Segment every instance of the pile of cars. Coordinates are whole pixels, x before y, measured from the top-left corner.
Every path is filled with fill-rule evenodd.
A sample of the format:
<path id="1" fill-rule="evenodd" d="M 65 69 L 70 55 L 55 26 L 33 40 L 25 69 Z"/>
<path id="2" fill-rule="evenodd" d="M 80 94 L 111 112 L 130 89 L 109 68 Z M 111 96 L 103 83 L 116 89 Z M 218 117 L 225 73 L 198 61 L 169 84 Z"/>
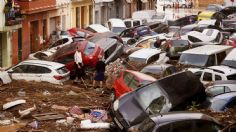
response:
<path id="1" fill-rule="evenodd" d="M 236 17 L 233 16 L 236 11 L 236 7 L 228 7 L 213 11 L 213 5 L 207 9 L 212 11 L 203 11 L 196 15 L 191 15 L 175 20 L 169 21 L 153 10 L 134 12 L 132 18 L 123 20 L 115 18 L 108 20 L 104 26 L 99 24 L 93 24 L 84 29 L 73 28 L 67 31 L 67 36 L 63 35 L 64 36 L 48 45 L 48 48 L 29 55 L 29 60 L 23 61 L 16 65 L 0 73 L 0 86 L 11 82 L 11 80 L 42 81 L 57 84 L 62 84 L 66 81 L 75 76 L 74 54 L 78 46 L 81 48 L 83 61 L 86 70 L 94 70 L 99 56 L 103 56 L 105 64 L 109 64 L 120 58 L 125 69 L 112 69 L 120 70 L 119 75 L 113 82 L 111 96 L 112 101 L 111 114 L 114 123 L 117 129 L 126 131 L 130 130 L 147 131 L 181 131 L 185 130 L 202 131 L 218 131 L 223 129 L 223 126 L 210 116 L 200 113 L 190 113 L 185 111 L 195 102 L 201 108 L 208 108 L 214 111 L 225 111 L 236 106 L 236 50 L 234 49 L 236 40 L 236 27 L 232 27 L 226 28 L 224 21 L 232 22 L 236 21 Z M 207 86 L 213 83 L 213 86 Z M 142 14 L 146 14 L 144 18 Z"/>

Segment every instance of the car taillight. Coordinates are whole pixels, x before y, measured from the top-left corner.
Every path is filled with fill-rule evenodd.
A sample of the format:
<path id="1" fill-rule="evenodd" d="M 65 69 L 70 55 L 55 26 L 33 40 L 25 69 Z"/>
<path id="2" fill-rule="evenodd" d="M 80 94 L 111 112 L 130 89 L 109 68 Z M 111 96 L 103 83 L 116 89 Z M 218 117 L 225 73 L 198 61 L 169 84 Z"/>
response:
<path id="1" fill-rule="evenodd" d="M 53 77 L 57 80 L 61 80 L 63 77 L 59 75 L 54 75 Z"/>

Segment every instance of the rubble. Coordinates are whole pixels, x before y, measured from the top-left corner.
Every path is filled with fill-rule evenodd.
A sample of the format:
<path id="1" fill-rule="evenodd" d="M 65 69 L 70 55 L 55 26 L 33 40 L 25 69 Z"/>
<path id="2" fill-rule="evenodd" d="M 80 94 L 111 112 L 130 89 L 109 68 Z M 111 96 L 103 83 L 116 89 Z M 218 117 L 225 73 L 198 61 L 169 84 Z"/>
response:
<path id="1" fill-rule="evenodd" d="M 20 104 L 26 103 L 26 100 L 18 100 L 10 102 L 9 102 L 3 105 L 3 110 L 5 110 L 9 108 L 13 107 Z"/>
<path id="2" fill-rule="evenodd" d="M 28 115 L 33 111 L 36 110 L 36 105 L 35 105 L 32 107 L 22 111 L 20 109 L 18 112 L 21 117 L 21 118 Z"/>

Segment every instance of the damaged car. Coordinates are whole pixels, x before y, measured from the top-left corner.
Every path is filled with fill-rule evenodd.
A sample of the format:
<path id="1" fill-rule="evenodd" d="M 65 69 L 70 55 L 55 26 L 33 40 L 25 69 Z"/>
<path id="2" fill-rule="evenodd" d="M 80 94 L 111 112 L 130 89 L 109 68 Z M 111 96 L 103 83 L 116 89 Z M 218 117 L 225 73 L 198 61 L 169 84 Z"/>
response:
<path id="1" fill-rule="evenodd" d="M 205 89 L 202 83 L 196 78 L 192 72 L 186 71 L 187 72 L 182 72 L 165 77 L 154 82 L 146 85 L 124 95 L 115 101 L 112 106 L 111 111 L 114 122 L 120 130 L 127 130 L 131 127 L 136 125 L 140 123 L 151 115 L 157 114 L 164 113 L 171 111 L 185 110 L 187 106 L 191 104 L 192 100 L 198 103 L 204 102 L 206 98 Z"/>
<path id="2" fill-rule="evenodd" d="M 184 112 L 170 112 L 162 114 L 154 115 L 147 118 L 138 126 L 135 128 L 140 132 L 187 132 L 205 132 L 203 131 L 210 132 L 216 132 L 223 129 L 224 127 L 214 118 L 202 113 L 192 112 L 186 112 L 182 111 Z"/>
<path id="3" fill-rule="evenodd" d="M 144 64 L 148 64 L 152 63 L 159 64 L 165 63 L 170 59 L 166 56 L 166 52 L 162 52 L 161 49 L 154 49 L 148 48 L 144 48 L 134 52 L 128 56 L 129 61 L 131 61 Z"/>
<path id="4" fill-rule="evenodd" d="M 16 65 L 3 72 L 0 73 L 0 77 L 4 77 L 0 79 L 5 84 L 7 80 L 9 83 L 9 77 L 11 78 L 11 79 L 16 80 L 36 81 L 37 82 L 47 82 L 55 84 L 60 84 L 62 85 L 65 81 L 69 80 L 69 75 L 70 73 L 66 68 L 64 64 L 62 64 L 54 62 L 39 60 L 25 60 L 27 61 L 23 61 Z M 8 75 L 8 77 L 6 77 L 6 72 Z M 4 74 L 5 76 L 5 77 L 3 76 Z"/>
<path id="5" fill-rule="evenodd" d="M 107 64 L 115 60 L 120 57 L 123 53 L 123 44 L 116 40 L 117 39 L 109 38 L 104 38 L 100 39 L 98 42 L 97 40 L 97 45 L 101 47 L 104 51 L 104 59 L 105 64 Z"/>
<path id="6" fill-rule="evenodd" d="M 119 78 L 115 80 L 114 85 L 113 83 L 114 93 L 114 97 L 117 98 L 124 94 L 125 93 L 132 91 L 138 88 L 139 87 L 143 86 L 152 82 L 156 81 L 157 80 L 153 77 L 137 71 L 127 70 L 123 70 L 125 71 L 122 71 Z"/>

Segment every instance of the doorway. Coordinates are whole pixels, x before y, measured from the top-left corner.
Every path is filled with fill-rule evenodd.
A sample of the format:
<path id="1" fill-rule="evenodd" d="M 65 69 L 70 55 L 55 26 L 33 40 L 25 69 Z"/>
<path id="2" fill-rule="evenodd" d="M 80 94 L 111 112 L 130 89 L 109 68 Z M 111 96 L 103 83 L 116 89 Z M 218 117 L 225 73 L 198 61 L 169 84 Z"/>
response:
<path id="1" fill-rule="evenodd" d="M 3 40 L 2 33 L 0 33 L 0 67 L 2 67 L 2 48 Z"/>
<path id="2" fill-rule="evenodd" d="M 22 28 L 18 29 L 18 62 L 21 62 L 22 60 Z"/>
<path id="3" fill-rule="evenodd" d="M 38 38 L 39 40 L 38 35 L 38 21 L 33 21 L 32 23 L 31 21 L 30 30 L 30 49 L 31 53 L 33 53 L 37 51 L 38 49 L 38 45 L 39 41 Z"/>

